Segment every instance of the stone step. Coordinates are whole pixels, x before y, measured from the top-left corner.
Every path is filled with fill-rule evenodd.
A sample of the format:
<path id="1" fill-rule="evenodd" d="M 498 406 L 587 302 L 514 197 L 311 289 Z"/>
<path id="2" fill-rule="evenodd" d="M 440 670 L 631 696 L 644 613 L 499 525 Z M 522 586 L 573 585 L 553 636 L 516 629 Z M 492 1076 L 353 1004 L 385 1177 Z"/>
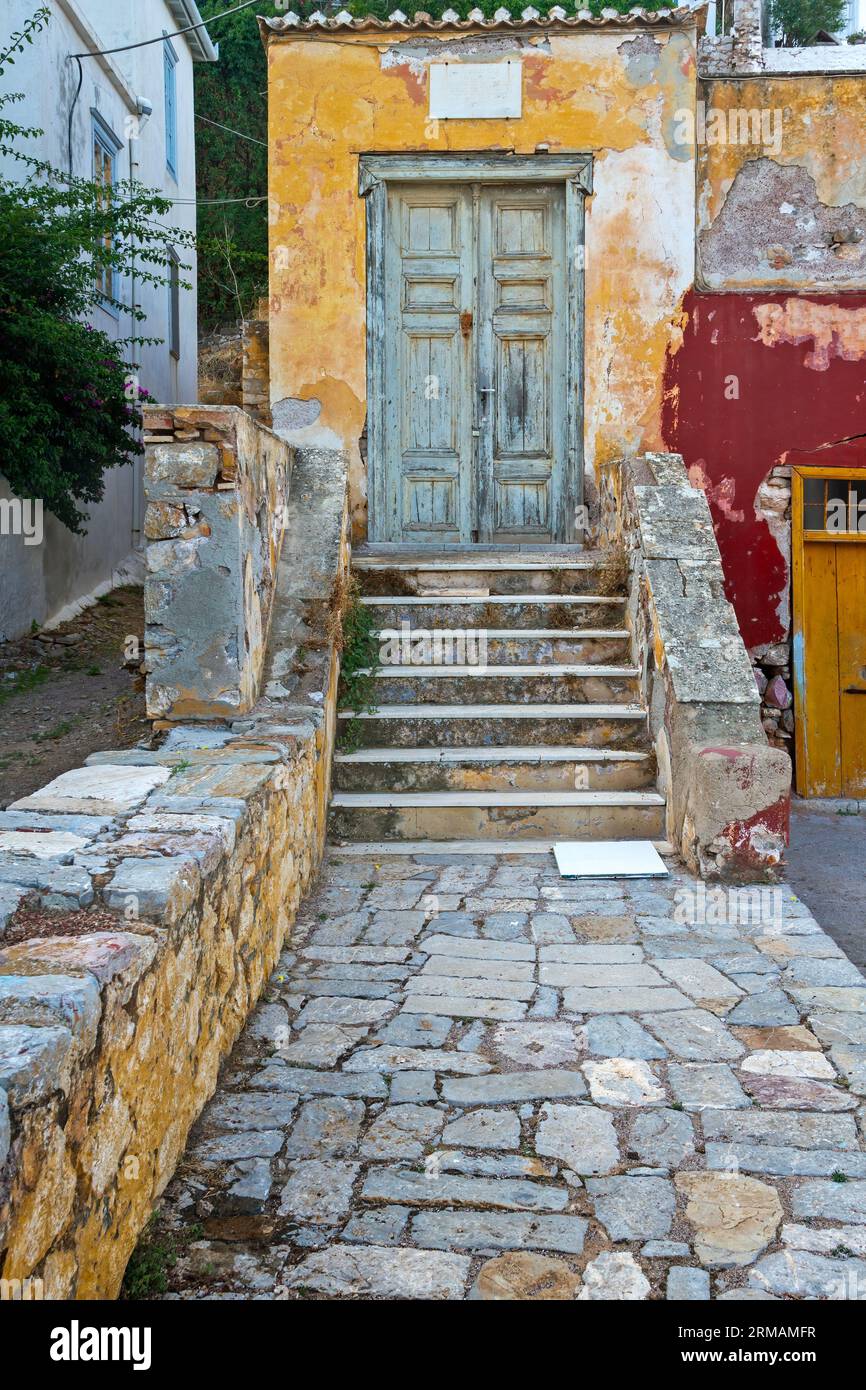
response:
<path id="1" fill-rule="evenodd" d="M 609 588 L 618 581 L 618 576 L 607 568 L 606 555 L 565 547 L 548 550 L 521 551 L 510 547 L 482 550 L 476 547 L 456 553 L 412 551 L 401 548 L 361 547 L 353 553 L 352 568 L 363 593 L 400 595 L 503 594 L 521 593 L 526 587 L 538 594 L 563 594 L 586 593 L 606 575 L 611 577 L 603 586 Z"/>
<path id="2" fill-rule="evenodd" d="M 527 746 L 494 748 L 400 748 L 362 749 L 352 754 L 338 753 L 334 761 L 334 788 L 340 791 L 467 791 L 472 790 L 553 791 L 584 790 L 605 792 L 639 790 L 653 785 L 656 772 L 655 758 L 649 752 L 566 747 Z"/>
<path id="3" fill-rule="evenodd" d="M 481 628 L 502 629 L 560 629 L 567 633 L 578 627 L 605 627 L 622 622 L 625 600 L 622 596 L 587 593 L 552 596 L 521 592 L 507 595 L 492 595 L 483 598 L 463 596 L 433 598 L 416 596 L 384 595 L 362 597 L 362 603 L 374 611 L 377 627 L 397 630 L 404 621 L 416 629 L 455 628 L 476 630 Z"/>
<path id="4" fill-rule="evenodd" d="M 526 856 L 551 856 L 557 839 L 547 837 L 522 839 L 513 845 L 506 841 L 471 839 L 437 841 L 434 849 L 424 840 L 388 841 L 384 840 L 346 841 L 331 846 L 328 857 L 335 862 L 360 860 L 375 863 L 383 856 L 404 856 L 429 855 L 431 862 L 446 863 L 456 856 L 470 862 L 477 860 L 483 862 L 486 855 L 496 860 L 513 858 L 520 862 Z M 677 861 L 677 850 L 667 839 L 656 839 L 651 842 L 661 857 Z"/>
<path id="5" fill-rule="evenodd" d="M 547 627 L 531 628 L 466 627 L 461 625 L 425 627 L 414 623 L 409 619 L 405 627 L 379 628 L 373 635 L 380 644 L 380 658 L 383 662 L 398 661 L 404 665 L 429 661 L 432 653 L 439 652 L 456 663 L 477 653 L 490 665 L 500 666 L 534 664 L 565 666 L 574 663 L 594 666 L 626 664 L 630 653 L 630 634 L 626 628 L 605 627 L 564 629 Z"/>
<path id="6" fill-rule="evenodd" d="M 442 840 L 479 838 L 517 841 L 524 838 L 552 837 L 572 839 L 658 839 L 664 835 L 665 799 L 655 791 L 609 793 L 591 792 L 552 793 L 478 792 L 356 794 L 339 792 L 333 796 L 329 818 L 329 832 L 339 840 Z"/>
<path id="7" fill-rule="evenodd" d="M 382 666 L 375 673 L 377 699 L 383 704 L 444 704 L 489 702 L 495 704 L 525 701 L 560 705 L 585 702 L 594 704 L 635 703 L 640 695 L 637 670 L 633 667 L 571 664 L 519 665 L 491 667 L 479 665 Z"/>
<path id="8" fill-rule="evenodd" d="M 401 747 L 490 748 L 514 745 L 631 748 L 641 752 L 646 738 L 646 712 L 639 704 L 611 703 L 467 704 L 395 703 L 357 714 L 349 710 L 339 711 L 340 743 L 345 743 L 346 725 L 352 722 L 356 746 L 375 748 Z"/>

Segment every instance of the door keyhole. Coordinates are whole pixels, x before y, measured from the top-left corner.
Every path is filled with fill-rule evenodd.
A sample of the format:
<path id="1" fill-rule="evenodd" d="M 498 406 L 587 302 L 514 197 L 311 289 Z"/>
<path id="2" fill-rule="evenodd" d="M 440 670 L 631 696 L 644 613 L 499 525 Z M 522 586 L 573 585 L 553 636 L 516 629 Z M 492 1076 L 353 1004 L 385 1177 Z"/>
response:
<path id="1" fill-rule="evenodd" d="M 472 311 L 464 310 L 460 316 L 460 329 L 464 338 L 468 338 L 471 332 L 473 321 Z"/>

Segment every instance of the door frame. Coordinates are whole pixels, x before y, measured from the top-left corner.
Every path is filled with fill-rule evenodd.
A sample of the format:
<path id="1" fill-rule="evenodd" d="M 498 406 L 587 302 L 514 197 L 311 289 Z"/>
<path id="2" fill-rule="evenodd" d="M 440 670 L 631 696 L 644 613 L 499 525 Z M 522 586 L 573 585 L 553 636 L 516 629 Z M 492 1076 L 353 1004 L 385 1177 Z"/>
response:
<path id="1" fill-rule="evenodd" d="M 809 478 L 817 478 L 831 481 L 851 477 L 866 481 L 866 466 L 838 464 L 832 466 L 796 465 L 792 466 L 791 511 L 791 543 L 792 555 L 791 578 L 791 624 L 792 654 L 791 667 L 793 683 L 795 727 L 795 786 L 798 794 L 808 799 L 811 784 L 808 741 L 809 693 L 806 687 L 805 617 L 806 609 L 806 563 L 805 550 L 807 544 L 866 544 L 866 537 L 849 533 L 807 530 L 804 525 L 804 481 Z"/>
<path id="2" fill-rule="evenodd" d="M 368 540 L 383 542 L 386 518 L 384 453 L 385 433 L 385 268 L 388 184 L 395 183 L 477 183 L 531 185 L 563 183 L 565 187 L 566 311 L 566 456 L 562 479 L 562 497 L 572 503 L 563 509 L 565 526 L 558 540 L 569 542 L 575 539 L 575 509 L 583 503 L 583 442 L 585 198 L 592 193 L 593 156 L 589 154 L 428 153 L 372 154 L 359 155 L 359 195 L 366 203 L 366 333 Z"/>

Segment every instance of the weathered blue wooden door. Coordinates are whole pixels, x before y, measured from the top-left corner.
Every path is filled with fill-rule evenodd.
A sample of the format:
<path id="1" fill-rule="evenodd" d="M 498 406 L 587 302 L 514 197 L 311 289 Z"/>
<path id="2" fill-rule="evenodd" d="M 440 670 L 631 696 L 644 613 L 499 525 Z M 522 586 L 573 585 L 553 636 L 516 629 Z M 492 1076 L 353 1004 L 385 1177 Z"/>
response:
<path id="1" fill-rule="evenodd" d="M 566 452 L 566 362 L 565 210 L 563 189 L 557 186 L 501 187 L 476 184 L 396 185 L 389 190 L 385 250 L 385 323 L 382 384 L 384 403 L 383 457 L 370 459 L 370 468 L 384 467 L 383 512 L 377 538 L 425 544 L 537 541 L 565 538 L 561 480 Z"/>

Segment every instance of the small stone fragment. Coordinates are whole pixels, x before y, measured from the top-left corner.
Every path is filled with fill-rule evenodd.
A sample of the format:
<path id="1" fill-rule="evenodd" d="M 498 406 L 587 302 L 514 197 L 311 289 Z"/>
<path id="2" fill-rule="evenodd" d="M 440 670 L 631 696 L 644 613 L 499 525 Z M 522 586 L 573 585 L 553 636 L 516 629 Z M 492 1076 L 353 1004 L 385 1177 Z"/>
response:
<path id="1" fill-rule="evenodd" d="M 628 1252 L 605 1252 L 600 1254 L 589 1264 L 584 1272 L 582 1286 L 578 1295 L 578 1301 L 604 1300 L 621 1301 L 640 1301 L 646 1299 L 650 1292 L 650 1285 L 632 1254 Z"/>

